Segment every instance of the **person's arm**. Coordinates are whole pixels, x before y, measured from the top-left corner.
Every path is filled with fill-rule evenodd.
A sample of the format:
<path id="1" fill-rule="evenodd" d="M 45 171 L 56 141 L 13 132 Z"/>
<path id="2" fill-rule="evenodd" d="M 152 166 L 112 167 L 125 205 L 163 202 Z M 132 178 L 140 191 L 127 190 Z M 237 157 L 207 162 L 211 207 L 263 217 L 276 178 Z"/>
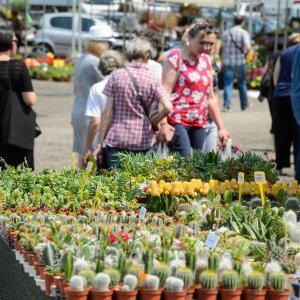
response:
<path id="1" fill-rule="evenodd" d="M 281 68 L 280 57 L 281 56 L 279 56 L 276 62 L 273 75 L 274 88 L 277 85 L 278 81 Z"/>
<path id="2" fill-rule="evenodd" d="M 212 79 L 211 82 L 211 91 L 208 102 L 208 112 L 210 116 L 216 124 L 218 129 L 218 135 L 220 140 L 222 144 L 222 146 L 225 146 L 228 140 L 231 136 L 229 132 L 227 131 L 225 127 L 222 119 L 218 96 L 214 93 Z"/>
<path id="3" fill-rule="evenodd" d="M 35 92 L 31 91 L 29 92 L 22 92 L 22 96 L 24 103 L 28 106 L 33 106 L 36 102 L 37 98 Z"/>
<path id="4" fill-rule="evenodd" d="M 83 155 L 83 163 L 86 164 L 89 156 L 92 152 L 93 141 L 94 141 L 96 135 L 99 130 L 101 121 L 101 118 L 99 117 L 90 117 L 90 119 L 87 134 L 87 139 L 86 144 L 85 151 Z"/>

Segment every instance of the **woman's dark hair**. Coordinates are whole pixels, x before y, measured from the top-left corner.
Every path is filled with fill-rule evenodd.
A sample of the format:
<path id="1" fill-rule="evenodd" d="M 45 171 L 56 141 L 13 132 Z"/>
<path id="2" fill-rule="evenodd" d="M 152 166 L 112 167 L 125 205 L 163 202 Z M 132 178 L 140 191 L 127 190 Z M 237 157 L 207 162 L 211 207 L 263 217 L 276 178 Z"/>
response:
<path id="1" fill-rule="evenodd" d="M 13 32 L 8 30 L 0 30 L 0 52 L 4 52 L 12 49 L 13 37 Z"/>

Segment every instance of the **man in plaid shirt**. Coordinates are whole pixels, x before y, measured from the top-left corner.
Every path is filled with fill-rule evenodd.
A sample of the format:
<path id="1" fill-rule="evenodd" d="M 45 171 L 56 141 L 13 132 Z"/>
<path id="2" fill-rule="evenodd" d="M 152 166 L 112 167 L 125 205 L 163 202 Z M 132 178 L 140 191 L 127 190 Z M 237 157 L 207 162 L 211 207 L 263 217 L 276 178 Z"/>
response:
<path id="1" fill-rule="evenodd" d="M 244 21 L 242 16 L 236 16 L 234 22 L 235 22 L 235 26 L 225 31 L 222 37 L 222 69 L 224 77 L 224 96 L 223 111 L 225 112 L 229 111 L 231 103 L 232 95 L 232 90 L 233 84 L 235 77 L 238 81 L 238 86 L 240 98 L 241 105 L 241 109 L 244 110 L 249 106 L 247 94 L 246 77 L 246 55 L 250 52 L 251 48 L 251 44 L 250 37 L 247 31 L 243 29 Z"/>

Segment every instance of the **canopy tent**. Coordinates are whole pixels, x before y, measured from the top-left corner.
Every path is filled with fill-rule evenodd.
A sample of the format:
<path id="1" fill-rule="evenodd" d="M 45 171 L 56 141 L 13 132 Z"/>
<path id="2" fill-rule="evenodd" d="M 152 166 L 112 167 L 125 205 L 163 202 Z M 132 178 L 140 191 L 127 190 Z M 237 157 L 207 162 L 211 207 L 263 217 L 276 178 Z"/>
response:
<path id="1" fill-rule="evenodd" d="M 224 8 L 225 8 L 234 6 L 235 2 L 235 0 L 165 0 L 166 3 L 176 3 L 186 5 L 196 5 L 204 7 Z"/>

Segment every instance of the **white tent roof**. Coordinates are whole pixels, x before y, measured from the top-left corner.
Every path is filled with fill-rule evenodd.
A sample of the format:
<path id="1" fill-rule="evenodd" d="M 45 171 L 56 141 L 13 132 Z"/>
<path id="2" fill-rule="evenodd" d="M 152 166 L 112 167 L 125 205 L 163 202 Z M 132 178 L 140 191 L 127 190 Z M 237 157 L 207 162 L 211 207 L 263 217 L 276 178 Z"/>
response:
<path id="1" fill-rule="evenodd" d="M 235 1 L 233 0 L 164 0 L 168 3 L 177 3 L 187 5 L 191 4 L 200 6 L 205 7 L 211 7 L 220 8 L 224 7 L 224 8 L 233 6 L 235 3 Z"/>

